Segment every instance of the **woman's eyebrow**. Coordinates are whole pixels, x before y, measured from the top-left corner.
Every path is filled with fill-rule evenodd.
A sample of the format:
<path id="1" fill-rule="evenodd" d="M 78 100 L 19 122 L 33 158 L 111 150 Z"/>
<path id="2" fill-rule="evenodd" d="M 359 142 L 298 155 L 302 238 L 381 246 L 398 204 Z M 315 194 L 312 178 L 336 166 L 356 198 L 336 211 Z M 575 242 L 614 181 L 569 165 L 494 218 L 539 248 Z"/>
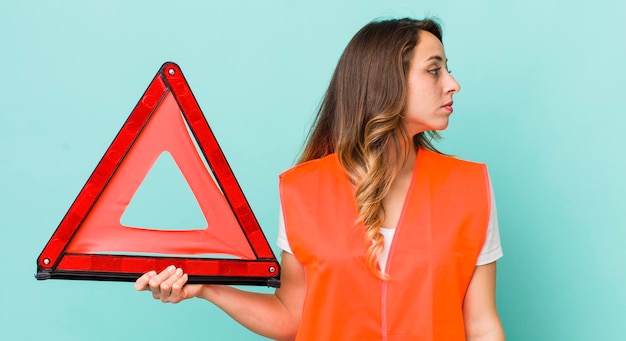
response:
<path id="1" fill-rule="evenodd" d="M 427 62 L 434 59 L 435 60 L 442 62 L 444 62 L 444 58 L 442 56 L 438 55 L 434 55 L 430 57 L 426 60 Z M 447 57 L 445 60 L 446 64 L 448 61 Z"/>

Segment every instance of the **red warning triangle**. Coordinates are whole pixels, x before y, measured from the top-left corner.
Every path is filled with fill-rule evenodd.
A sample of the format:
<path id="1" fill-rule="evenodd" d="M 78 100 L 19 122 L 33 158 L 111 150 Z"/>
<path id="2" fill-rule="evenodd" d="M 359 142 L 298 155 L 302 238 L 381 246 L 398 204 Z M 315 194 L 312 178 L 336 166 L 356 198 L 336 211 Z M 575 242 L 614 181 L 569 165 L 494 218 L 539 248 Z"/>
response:
<path id="1" fill-rule="evenodd" d="M 184 269 L 189 275 L 189 283 L 211 283 L 279 286 L 279 265 L 178 65 L 170 62 L 163 65 L 136 106 L 74 202 L 37 260 L 37 279 L 76 279 L 133 281 L 149 270 L 160 270 L 171 264 Z M 124 226 L 120 221 L 133 196 L 160 155 L 167 151 L 176 163 L 197 201 L 208 227 L 188 230 L 162 230 Z"/>

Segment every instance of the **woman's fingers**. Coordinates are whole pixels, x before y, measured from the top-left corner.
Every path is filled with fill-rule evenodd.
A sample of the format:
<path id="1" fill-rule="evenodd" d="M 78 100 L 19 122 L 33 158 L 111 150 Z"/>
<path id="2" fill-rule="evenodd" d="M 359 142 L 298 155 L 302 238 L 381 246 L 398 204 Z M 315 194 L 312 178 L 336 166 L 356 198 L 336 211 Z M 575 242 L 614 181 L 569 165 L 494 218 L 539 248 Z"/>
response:
<path id="1" fill-rule="evenodd" d="M 137 279 L 134 286 L 137 291 L 140 291 L 149 290 L 149 286 L 148 282 L 152 277 L 156 276 L 156 271 L 149 271 Z"/>
<path id="2" fill-rule="evenodd" d="M 160 299 L 163 295 L 161 285 L 163 283 L 171 276 L 172 276 L 176 269 L 173 265 L 171 265 L 155 276 L 149 279 L 148 284 L 150 290 L 152 294 L 155 299 Z M 169 296 L 169 293 L 166 293 L 166 296 Z"/>
<path id="3" fill-rule="evenodd" d="M 162 302 L 167 302 L 180 301 L 180 291 L 181 287 L 174 288 L 174 284 L 180 279 L 183 274 L 182 269 L 178 268 L 171 273 L 168 267 L 168 271 L 171 275 L 159 284 L 159 297 Z"/>
<path id="4" fill-rule="evenodd" d="M 185 286 L 188 279 L 188 275 L 184 274 L 181 269 L 177 269 L 180 270 L 180 276 L 172 283 L 171 288 L 171 294 L 169 298 L 169 302 L 173 303 L 177 303 L 185 299 L 192 297 L 187 295 L 188 287 Z"/>
<path id="5" fill-rule="evenodd" d="M 135 285 L 135 289 L 139 291 L 150 290 L 154 298 L 166 302 L 177 303 L 183 300 L 197 295 L 201 288 L 199 285 L 187 285 L 188 275 L 184 273 L 182 269 L 176 267 L 171 265 L 158 274 L 154 271 L 147 272 L 136 280 Z"/>

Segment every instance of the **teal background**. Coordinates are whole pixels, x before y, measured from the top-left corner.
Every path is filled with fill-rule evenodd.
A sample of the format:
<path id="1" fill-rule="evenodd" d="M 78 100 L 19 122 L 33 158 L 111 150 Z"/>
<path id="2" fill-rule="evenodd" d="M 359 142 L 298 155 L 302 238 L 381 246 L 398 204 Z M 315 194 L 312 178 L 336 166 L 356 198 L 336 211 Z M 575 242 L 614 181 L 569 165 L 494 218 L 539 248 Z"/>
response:
<path id="1" fill-rule="evenodd" d="M 193 299 L 174 306 L 153 300 L 148 293 L 135 293 L 131 283 L 109 283 L 34 279 L 35 260 L 161 64 L 169 60 L 179 63 L 272 246 L 275 240 L 278 211 L 277 175 L 293 164 L 337 60 L 350 37 L 364 24 L 373 18 L 434 15 L 442 19 L 449 64 L 463 89 L 455 99 L 455 112 L 440 149 L 460 157 L 488 163 L 497 198 L 501 235 L 506 256 L 498 262 L 498 304 L 508 340 L 626 340 L 626 266 L 626 212 L 624 83 L 626 77 L 625 6 L 619 1 L 415 1 L 149 1 L 27 1 L 5 0 L 0 3 L 1 80 L 0 85 L 0 261 L 0 340 L 261 340 L 207 302 Z M 164 172 L 162 184 L 166 193 L 172 185 Z M 150 216 L 150 204 L 136 208 Z"/>

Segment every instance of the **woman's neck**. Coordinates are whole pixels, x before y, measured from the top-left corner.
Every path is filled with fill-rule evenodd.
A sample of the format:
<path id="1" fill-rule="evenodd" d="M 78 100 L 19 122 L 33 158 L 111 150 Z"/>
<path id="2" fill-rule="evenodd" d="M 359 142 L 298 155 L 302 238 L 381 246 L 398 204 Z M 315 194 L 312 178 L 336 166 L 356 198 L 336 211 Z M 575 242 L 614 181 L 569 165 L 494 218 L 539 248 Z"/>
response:
<path id="1" fill-rule="evenodd" d="M 407 143 L 405 147 L 407 151 L 405 155 L 406 155 L 406 160 L 400 160 L 397 162 L 403 162 L 403 164 L 398 165 L 398 172 L 397 176 L 400 177 L 410 175 L 413 171 L 414 166 L 416 161 L 417 151 L 414 145 L 412 139 L 409 144 Z"/>

